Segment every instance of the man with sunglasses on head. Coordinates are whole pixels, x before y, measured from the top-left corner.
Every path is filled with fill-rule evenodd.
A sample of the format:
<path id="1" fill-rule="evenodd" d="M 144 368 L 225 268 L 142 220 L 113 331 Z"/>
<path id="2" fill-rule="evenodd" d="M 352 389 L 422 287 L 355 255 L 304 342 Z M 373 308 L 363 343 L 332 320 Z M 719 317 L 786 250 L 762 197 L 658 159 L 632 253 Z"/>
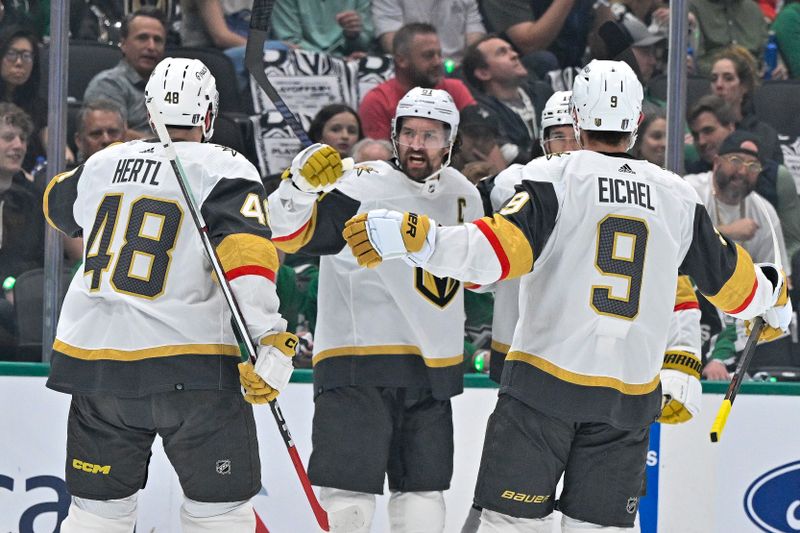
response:
<path id="1" fill-rule="evenodd" d="M 278 189 L 268 199 L 274 245 L 288 252 L 322 256 L 320 262 L 318 315 L 313 356 L 315 405 L 312 439 L 313 447 L 308 472 L 312 483 L 321 487 L 320 500 L 329 512 L 354 504 L 361 507 L 368 523 L 359 532 L 368 532 L 375 509 L 375 494 L 382 494 L 386 475 L 390 483 L 389 519 L 391 532 L 440 533 L 444 528 L 444 492 L 449 486 L 453 468 L 453 431 L 450 398 L 463 391 L 463 345 L 464 317 L 462 284 L 400 262 L 389 262 L 375 269 L 360 269 L 341 236 L 346 221 L 353 215 L 375 209 L 416 210 L 436 217 L 440 224 L 455 225 L 475 219 L 483 214 L 478 191 L 462 174 L 449 166 L 459 126 L 459 114 L 452 97 L 443 90 L 415 87 L 400 100 L 390 126 L 394 157 L 391 161 L 367 161 L 344 173 L 338 152 L 331 146 L 316 144 L 298 153 Z M 421 228 L 406 235 L 411 241 L 427 232 Z"/>

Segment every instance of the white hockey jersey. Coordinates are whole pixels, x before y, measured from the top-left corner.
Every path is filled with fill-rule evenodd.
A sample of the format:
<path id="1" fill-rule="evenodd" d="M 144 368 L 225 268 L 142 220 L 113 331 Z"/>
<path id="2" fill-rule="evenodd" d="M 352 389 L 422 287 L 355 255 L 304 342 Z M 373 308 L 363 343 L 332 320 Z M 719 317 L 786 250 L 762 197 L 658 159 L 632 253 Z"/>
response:
<path id="1" fill-rule="evenodd" d="M 653 421 L 660 410 L 659 372 L 662 365 L 679 272 L 691 276 L 713 304 L 731 314 L 747 319 L 761 313 L 772 303 L 772 286 L 742 248 L 718 235 L 692 187 L 672 173 L 623 154 L 607 155 L 586 150 L 533 161 L 522 168 L 523 178 L 516 193 L 499 213 L 463 226 L 437 229 L 436 248 L 425 268 L 435 274 L 482 284 L 525 275 L 520 282 L 520 316 L 502 378 L 501 393 L 510 394 L 539 410 L 571 421 L 601 421 L 625 428 L 640 427 Z"/>
<path id="2" fill-rule="evenodd" d="M 449 398 L 463 390 L 463 349 L 464 317 L 462 284 L 456 280 L 435 277 L 419 268 L 413 268 L 400 261 L 388 261 L 373 269 L 360 268 L 341 235 L 345 222 L 357 213 L 382 208 L 426 214 L 441 225 L 455 225 L 478 218 L 483 214 L 478 190 L 457 170 L 446 168 L 436 180 L 418 184 L 390 163 L 380 161 L 360 164 L 343 177 L 335 191 L 321 196 L 301 192 L 287 179 L 269 196 L 269 218 L 275 245 L 286 251 L 320 255 L 318 310 L 313 359 L 315 390 L 351 385 L 431 388 L 437 398 Z"/>
<path id="3" fill-rule="evenodd" d="M 700 310 L 698 301 L 690 281 L 686 276 L 680 276 L 673 313 L 670 319 L 669 333 L 664 356 L 668 358 L 677 354 L 689 354 L 700 363 L 701 357 Z M 519 316 L 519 300 L 520 278 L 515 278 L 497 282 L 495 290 L 495 305 L 492 325 L 491 360 L 490 375 L 494 381 L 500 382 L 504 360 L 509 351 Z M 513 165 L 495 177 L 490 199 L 494 211 L 499 211 L 505 203 L 513 197 L 516 192 L 516 187 L 525 178 L 524 165 Z M 700 377 L 699 365 L 695 376 Z"/>
<path id="4" fill-rule="evenodd" d="M 45 193 L 45 214 L 51 225 L 71 236 L 84 236 L 84 262 L 69 286 L 58 324 L 48 387 L 64 392 L 89 394 L 102 391 L 128 397 L 176 389 L 239 389 L 238 376 L 239 347 L 230 323 L 231 315 L 219 286 L 215 282 L 199 236 L 172 169 L 159 143 L 142 141 L 113 145 L 91 157 L 83 166 L 53 178 Z M 208 231 L 246 321 L 252 339 L 257 339 L 269 330 L 285 330 L 285 322 L 280 318 L 274 281 L 279 264 L 265 217 L 266 196 L 257 170 L 240 154 L 217 145 L 183 142 L 174 143 Z"/>

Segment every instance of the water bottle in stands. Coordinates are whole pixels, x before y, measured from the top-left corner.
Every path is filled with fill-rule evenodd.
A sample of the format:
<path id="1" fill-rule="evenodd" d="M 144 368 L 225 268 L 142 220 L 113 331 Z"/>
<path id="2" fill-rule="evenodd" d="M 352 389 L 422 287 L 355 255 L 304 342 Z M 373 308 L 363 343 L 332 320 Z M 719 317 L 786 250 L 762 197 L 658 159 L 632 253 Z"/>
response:
<path id="1" fill-rule="evenodd" d="M 47 162 L 45 157 L 40 155 L 36 157 L 35 164 L 31 172 L 34 179 L 34 183 L 39 186 L 43 189 L 47 184 Z"/>
<path id="2" fill-rule="evenodd" d="M 772 72 L 777 67 L 778 59 L 778 46 L 776 36 L 774 32 L 770 31 L 768 41 L 765 49 L 764 56 L 765 68 L 764 79 L 767 80 L 771 79 Z"/>

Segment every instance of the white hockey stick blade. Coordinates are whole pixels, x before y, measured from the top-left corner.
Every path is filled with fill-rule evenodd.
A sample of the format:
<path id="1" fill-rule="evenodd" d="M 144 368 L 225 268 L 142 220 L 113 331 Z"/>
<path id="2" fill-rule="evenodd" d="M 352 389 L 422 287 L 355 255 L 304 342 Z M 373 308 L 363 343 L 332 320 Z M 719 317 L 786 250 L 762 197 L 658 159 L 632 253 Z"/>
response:
<path id="1" fill-rule="evenodd" d="M 356 531 L 364 527 L 365 523 L 365 517 L 361 508 L 355 504 L 332 512 L 328 512 L 328 517 L 331 533 L 348 533 Z"/>

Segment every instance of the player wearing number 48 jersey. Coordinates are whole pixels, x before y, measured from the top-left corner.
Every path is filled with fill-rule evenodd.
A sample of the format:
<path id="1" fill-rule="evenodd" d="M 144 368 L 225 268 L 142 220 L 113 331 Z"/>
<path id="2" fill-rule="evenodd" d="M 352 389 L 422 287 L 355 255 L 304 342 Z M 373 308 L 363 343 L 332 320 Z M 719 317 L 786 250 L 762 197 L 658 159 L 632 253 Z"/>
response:
<path id="1" fill-rule="evenodd" d="M 771 328 L 787 329 L 791 314 L 783 273 L 770 264 L 754 265 L 746 251 L 718 234 L 694 190 L 678 176 L 649 163 L 627 157 L 641 112 L 642 88 L 631 68 L 617 61 L 593 61 L 576 76 L 571 105 L 576 134 L 583 149 L 557 157 L 536 159 L 522 168 L 517 192 L 498 213 L 459 227 L 439 227 L 425 217 L 382 211 L 359 215 L 349 222 L 344 235 L 361 264 L 374 265 L 398 256 L 435 274 L 483 284 L 521 276 L 520 317 L 505 364 L 498 403 L 488 425 L 474 501 L 483 508 L 479 532 L 550 532 L 546 519 L 554 508 L 556 482 L 565 474 L 557 507 L 563 512 L 562 533 L 576 533 L 589 530 L 622 532 L 632 527 L 644 481 L 649 425 L 662 411 L 661 371 L 679 272 L 691 276 L 710 301 L 733 316 L 749 319 L 762 314 Z M 678 410 L 693 392 L 687 386 L 677 387 L 667 409 Z M 401 236 L 412 228 L 426 236 L 408 244 Z M 686 362 L 676 355 L 669 370 Z"/>
<path id="2" fill-rule="evenodd" d="M 57 329 L 48 388 L 73 395 L 68 423 L 66 481 L 73 500 L 61 532 L 133 532 L 136 516 L 136 498 L 145 481 L 152 442 L 158 433 L 186 494 L 180 517 L 184 532 L 216 531 L 253 533 L 256 521 L 249 499 L 261 489 L 259 455 L 251 404 L 272 399 L 288 382 L 297 337 L 285 332 L 274 281 L 279 262 L 265 218 L 266 196 L 257 170 L 240 154 L 218 145 L 200 142 L 211 137 L 218 99 L 214 78 L 200 61 L 170 58 L 157 65 L 146 88 L 146 96 L 155 98 L 178 154 L 216 251 L 259 354 L 254 365 L 240 364 L 246 397 L 240 391 L 238 344 L 230 324 L 231 314 L 216 280 L 163 146 L 157 141 L 133 141 L 104 148 L 73 171 L 54 177 L 45 193 L 45 214 L 51 225 L 71 236 L 84 236 L 84 262 L 69 286 Z"/>

